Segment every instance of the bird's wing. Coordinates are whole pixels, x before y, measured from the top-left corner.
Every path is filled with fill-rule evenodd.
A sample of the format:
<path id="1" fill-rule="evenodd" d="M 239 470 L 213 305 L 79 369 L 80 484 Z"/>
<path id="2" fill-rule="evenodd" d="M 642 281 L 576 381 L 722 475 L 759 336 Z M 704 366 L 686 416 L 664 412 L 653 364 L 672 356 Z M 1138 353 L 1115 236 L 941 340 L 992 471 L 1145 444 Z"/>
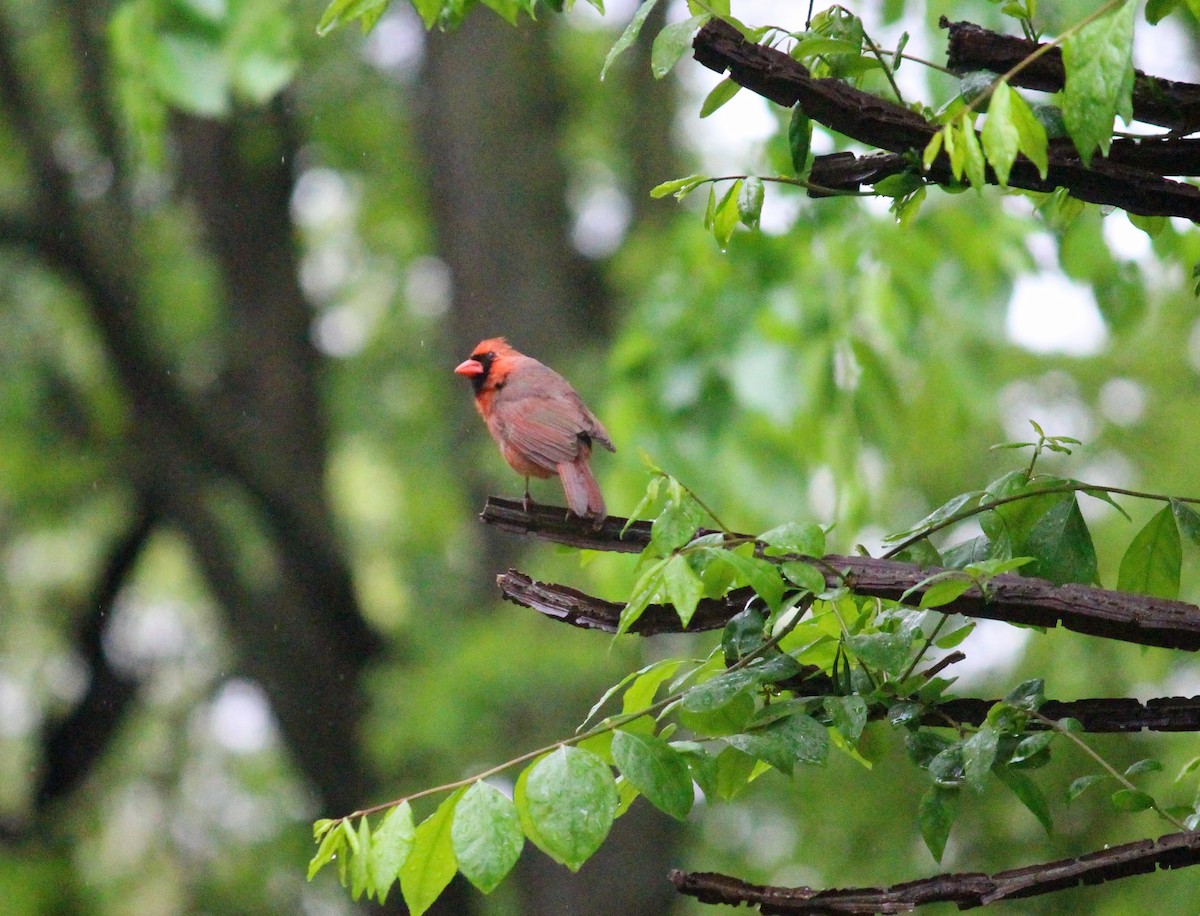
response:
<path id="1" fill-rule="evenodd" d="M 577 409 L 572 404 L 544 398 L 527 398 L 520 401 L 499 403 L 495 407 L 496 416 L 504 436 L 510 444 L 532 462 L 550 471 L 560 464 L 575 461 L 586 447 L 581 435 L 588 435 L 582 426 Z"/>

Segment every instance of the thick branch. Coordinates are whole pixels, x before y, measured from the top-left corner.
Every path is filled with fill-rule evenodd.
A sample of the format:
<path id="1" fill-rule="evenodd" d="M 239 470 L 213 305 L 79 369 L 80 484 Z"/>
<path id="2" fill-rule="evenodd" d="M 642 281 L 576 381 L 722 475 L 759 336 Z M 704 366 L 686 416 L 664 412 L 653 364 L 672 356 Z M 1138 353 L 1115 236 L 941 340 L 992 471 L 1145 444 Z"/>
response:
<path id="1" fill-rule="evenodd" d="M 1009 899 L 1036 896 L 1082 885 L 1093 885 L 1130 876 L 1154 873 L 1155 869 L 1184 867 L 1200 863 L 1200 832 L 1168 834 L 1155 841 L 1148 839 L 1095 851 L 1086 855 L 1000 872 L 990 876 L 979 873 L 946 874 L 883 888 L 857 888 L 818 890 L 806 887 L 791 888 L 751 884 L 734 877 L 713 873 L 671 872 L 671 881 L 681 893 L 692 896 L 704 903 L 757 906 L 763 914 L 849 914 L 900 913 L 928 903 L 955 902 L 962 910 Z"/>
<path id="2" fill-rule="evenodd" d="M 1073 584 L 1059 586 L 1045 580 L 1006 573 L 990 580 L 986 598 L 976 586 L 937 611 L 1044 627 L 1061 626 L 1075 632 L 1140 644 L 1187 650 L 1200 649 L 1200 607 L 1181 602 Z M 610 516 L 598 532 L 579 519 L 568 518 L 563 508 L 539 506 L 526 513 L 519 502 L 489 498 L 480 519 L 508 530 L 575 547 L 637 553 L 648 544 L 650 523 L 636 521 L 620 536 L 626 520 Z M 898 601 L 910 589 L 909 601 L 918 602 L 925 589 L 917 586 L 938 570 L 903 562 L 866 557 L 828 555 L 813 562 L 831 588 L 844 585 L 857 594 Z M 580 626 L 615 630 L 622 605 L 591 599 L 574 591 L 569 599 L 545 591 L 556 587 L 538 585 L 536 594 L 510 574 L 499 579 L 505 597 Z M 743 608 L 750 592 L 739 588 L 720 601 L 702 600 L 689 630 L 717 628 Z M 683 631 L 670 606 L 651 606 L 643 616 L 649 633 Z"/>
<path id="3" fill-rule="evenodd" d="M 943 16 L 939 24 L 949 31 L 947 67 L 958 73 L 985 70 L 999 74 L 1007 72 L 1039 48 L 1039 44 L 1020 37 L 998 34 L 968 22 L 950 22 Z M 1133 113 L 1136 120 L 1170 128 L 1181 133 L 1188 133 L 1200 129 L 1200 86 L 1150 76 L 1136 69 L 1133 93 Z M 1016 86 L 1051 92 L 1059 91 L 1064 87 L 1065 73 L 1061 50 L 1055 47 L 1020 70 L 1011 80 Z"/>
<path id="4" fill-rule="evenodd" d="M 43 766 L 36 794 L 36 805 L 40 809 L 69 794 L 85 779 L 104 752 L 124 718 L 125 712 L 137 689 L 136 681 L 114 668 L 103 649 L 105 632 L 114 615 L 115 600 L 134 568 L 158 522 L 158 509 L 148 505 L 141 509 L 130 527 L 114 545 L 86 606 L 86 614 L 76 638 L 76 648 L 89 669 L 88 687 L 84 695 L 72 711 L 48 731 L 44 739 Z"/>
<path id="5" fill-rule="evenodd" d="M 733 81 L 781 105 L 791 107 L 799 103 L 811 118 L 846 136 L 887 152 L 902 154 L 922 151 L 940 127 L 912 110 L 830 78 L 815 79 L 803 65 L 781 51 L 747 41 L 736 28 L 723 20 L 711 20 L 698 32 L 693 43 L 695 60 L 721 74 L 728 70 Z M 1200 222 L 1200 189 L 1161 177 L 1155 168 L 1171 161 L 1170 175 L 1183 173 L 1181 157 L 1195 158 L 1192 146 L 1164 148 L 1155 141 L 1123 144 L 1120 154 L 1109 159 L 1094 158 L 1090 168 L 1084 167 L 1070 141 L 1053 141 L 1048 151 L 1049 167 L 1047 178 L 1043 180 L 1031 162 L 1019 156 L 1009 176 L 1009 186 L 1046 193 L 1062 186 L 1081 201 L 1118 206 L 1137 215 L 1181 216 Z M 953 182 L 944 152 L 936 159 L 928 177 L 939 183 Z M 996 182 L 989 168 L 986 180 Z"/>

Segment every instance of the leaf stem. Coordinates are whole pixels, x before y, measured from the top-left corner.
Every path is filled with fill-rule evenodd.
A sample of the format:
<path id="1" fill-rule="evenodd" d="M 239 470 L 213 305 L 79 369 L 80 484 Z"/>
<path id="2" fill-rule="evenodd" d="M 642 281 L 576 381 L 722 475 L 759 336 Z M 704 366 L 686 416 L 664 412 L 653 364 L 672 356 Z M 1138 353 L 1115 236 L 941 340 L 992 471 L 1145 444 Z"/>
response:
<path id="1" fill-rule="evenodd" d="M 606 719 L 587 731 L 549 744 L 467 777 L 448 783 L 422 790 L 406 796 L 355 811 L 334 820 L 349 821 L 395 807 L 402 804 L 467 786 L 564 747 L 576 745 L 586 740 L 616 729 L 643 716 L 655 716 L 671 705 L 681 700 L 688 688 L 680 690 L 645 708 Z M 791 630 L 790 625 L 726 668 L 726 673 L 743 669 L 776 645 Z"/>
<path id="2" fill-rule="evenodd" d="M 1142 792 L 1124 774 L 1120 772 L 1085 742 L 1059 722 L 1033 710 L 1031 716 L 1073 743 L 1124 787 L 1135 792 Z M 1143 792 L 1150 801 L 1150 807 L 1161 817 L 1182 831 L 1188 832 L 1188 828 L 1183 823 L 1161 807 L 1154 798 Z"/>
<path id="3" fill-rule="evenodd" d="M 1094 491 L 1114 495 L 1120 495 L 1163 502 L 1175 501 L 1200 505 L 1200 497 L 1178 497 L 1133 490 L 1124 488 L 1093 485 L 1078 481 L 1068 483 L 1032 490 L 997 498 L 970 508 L 964 509 L 922 531 L 916 532 L 882 555 L 881 559 L 889 559 L 921 540 L 958 522 L 1006 504 L 1033 497 L 1071 492 L 1090 494 Z"/>
<path id="4" fill-rule="evenodd" d="M 984 90 L 967 104 L 963 114 L 967 114 L 977 111 L 979 104 L 990 98 L 999 85 L 1009 80 L 1018 73 L 1049 52 L 1060 45 L 1097 19 L 1129 0 L 1108 0 L 1091 13 L 1069 26 L 1056 38 L 1038 47 L 1031 54 L 1019 61 L 998 77 Z"/>

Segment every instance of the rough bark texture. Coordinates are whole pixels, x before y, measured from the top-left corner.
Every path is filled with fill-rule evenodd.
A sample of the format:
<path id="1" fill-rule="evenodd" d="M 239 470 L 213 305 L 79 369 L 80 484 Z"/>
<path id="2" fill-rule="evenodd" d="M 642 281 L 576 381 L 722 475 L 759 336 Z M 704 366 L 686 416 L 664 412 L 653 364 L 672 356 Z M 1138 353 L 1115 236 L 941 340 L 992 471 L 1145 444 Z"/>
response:
<path id="1" fill-rule="evenodd" d="M 1045 627 L 1061 626 L 1075 632 L 1141 644 L 1193 651 L 1200 648 L 1200 608 L 1188 603 L 1073 584 L 1059 586 L 1045 580 L 1004 573 L 990 580 L 986 597 L 976 585 L 937 611 Z M 610 516 L 597 532 L 559 507 L 541 506 L 526 512 L 519 502 L 492 498 L 486 503 L 480 520 L 501 528 L 584 549 L 638 552 L 648 544 L 650 524 Z M 899 561 L 859 556 L 828 555 L 809 559 L 831 588 L 844 584 L 858 594 L 894 600 L 909 592 L 911 601 L 919 601 L 926 588 L 920 584 L 941 570 Z M 581 627 L 615 631 L 622 605 L 596 599 L 565 587 L 532 582 L 528 577 L 510 573 L 498 580 L 505 597 Z M 720 600 L 702 599 L 688 631 L 718 628 L 743 608 L 751 593 L 739 588 Z M 645 634 L 684 631 L 670 605 L 650 605 L 632 631 Z M 748 539 L 746 534 L 732 534 L 733 538 Z"/>
<path id="2" fill-rule="evenodd" d="M 1200 832 L 1142 840 L 1069 858 L 996 873 L 945 874 L 882 888 L 814 889 L 756 885 L 725 874 L 670 872 L 675 889 L 704 903 L 756 907 L 765 914 L 901 913 L 932 902 L 955 902 L 963 909 L 1019 898 L 1200 863 Z M 1200 608 L 1182 603 L 1005 575 L 992 579 L 986 596 L 974 589 L 938 610 L 1053 626 L 1058 619 L 1069 629 L 1148 644 L 1196 650 Z M 491 498 L 480 515 L 481 521 L 507 530 L 585 549 L 638 552 L 649 543 L 650 523 L 609 516 L 600 530 L 593 530 L 590 521 L 570 517 L 559 507 L 536 507 L 527 512 L 519 503 Z M 1088 732 L 1200 731 L 1200 698 L 1170 697 L 1141 702 L 1125 698 L 1097 698 L 1072 701 L 1047 701 L 1038 710 L 1043 719 L 1030 724 L 1037 729 L 1064 717 L 1076 717 Z M 615 633 L 624 604 L 600 600 L 568 587 L 537 582 L 512 569 L 496 579 L 505 598 L 575 626 Z M 920 583 L 935 571 L 896 561 L 831 555 L 810 559 L 831 588 L 842 584 L 856 593 L 890 599 L 919 601 Z M 670 605 L 651 605 L 628 632 L 643 636 L 710 629 L 721 626 L 754 598 L 750 589 L 738 589 L 721 600 L 702 600 L 686 631 Z M 997 700 L 959 698 L 932 706 L 922 718 L 923 725 L 951 727 L 982 723 Z M 773 685 L 800 695 L 821 695 L 833 689 L 828 676 L 811 666 L 793 679 Z M 961 658 L 961 654 L 950 654 L 935 669 Z M 868 714 L 877 719 L 887 711 L 876 707 Z"/>
<path id="3" fill-rule="evenodd" d="M 671 872 L 671 880 L 678 890 L 705 903 L 757 907 L 763 914 L 888 914 L 908 912 L 924 904 L 954 901 L 962 910 L 1001 901 L 1041 895 L 1081 885 L 1093 885 L 1112 880 L 1153 873 L 1156 869 L 1184 867 L 1200 863 L 1200 833 L 1173 833 L 1156 840 L 1147 839 L 1099 850 L 1082 856 L 1033 865 L 989 875 L 977 873 L 946 874 L 883 888 L 853 888 L 824 890 L 755 885 L 724 874 Z"/>
<path id="4" fill-rule="evenodd" d="M 735 27 L 725 21 L 713 19 L 699 30 L 693 44 L 696 61 L 717 72 L 728 72 L 735 82 L 786 108 L 798 104 L 813 119 L 846 136 L 888 153 L 920 155 L 939 127 L 916 112 L 888 100 L 863 92 L 835 79 L 813 78 L 805 67 L 786 53 L 747 41 Z M 1044 180 L 1030 161 L 1018 156 L 1009 177 L 1009 186 L 1046 193 L 1062 186 L 1081 201 L 1120 207 L 1131 213 L 1149 216 L 1179 216 L 1200 221 L 1200 189 L 1162 176 L 1200 172 L 1199 144 L 1191 140 L 1164 139 L 1138 141 L 1116 140 L 1109 158 L 1093 157 L 1089 168 L 1084 166 L 1070 140 L 1052 140 L 1048 149 L 1049 171 Z M 954 183 L 947 156 L 942 152 L 926 175 L 928 180 L 944 184 Z M 832 183 L 824 163 L 813 168 L 825 187 L 853 190 L 852 171 L 839 183 Z M 867 176 L 884 177 L 876 162 L 867 163 Z M 1177 98 L 1184 99 L 1182 84 L 1172 84 Z M 986 180 L 997 182 L 989 167 Z M 899 166 L 898 160 L 890 160 L 888 167 Z M 846 162 L 839 158 L 839 168 L 846 169 Z"/>

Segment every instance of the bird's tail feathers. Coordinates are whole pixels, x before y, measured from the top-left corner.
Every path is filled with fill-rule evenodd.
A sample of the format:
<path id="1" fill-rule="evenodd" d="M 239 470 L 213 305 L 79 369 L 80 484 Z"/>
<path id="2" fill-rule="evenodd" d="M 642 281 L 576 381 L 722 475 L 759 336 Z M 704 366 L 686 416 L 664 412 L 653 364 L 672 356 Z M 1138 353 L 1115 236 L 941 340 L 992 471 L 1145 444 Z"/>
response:
<path id="1" fill-rule="evenodd" d="M 605 502 L 585 457 L 572 462 L 562 463 L 556 466 L 561 479 L 568 506 L 575 515 L 602 520 L 607 517 Z"/>

